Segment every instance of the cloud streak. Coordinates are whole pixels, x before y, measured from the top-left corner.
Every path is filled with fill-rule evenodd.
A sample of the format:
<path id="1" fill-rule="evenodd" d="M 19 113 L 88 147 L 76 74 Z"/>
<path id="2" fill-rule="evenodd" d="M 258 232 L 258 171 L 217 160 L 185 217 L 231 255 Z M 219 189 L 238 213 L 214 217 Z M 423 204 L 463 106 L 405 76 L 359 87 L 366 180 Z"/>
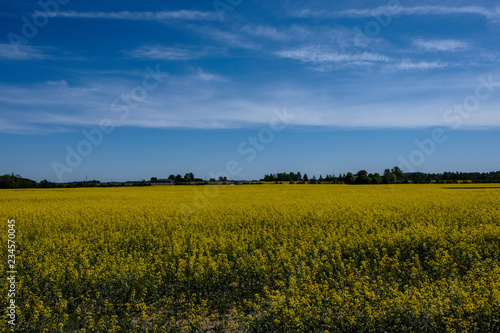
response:
<path id="1" fill-rule="evenodd" d="M 413 44 L 418 47 L 422 48 L 427 51 L 456 51 L 465 49 L 469 48 L 469 44 L 465 42 L 457 40 L 446 39 L 438 40 L 430 40 L 414 39 Z"/>
<path id="2" fill-rule="evenodd" d="M 258 48 L 254 43 L 247 39 L 244 35 L 237 33 L 229 32 L 224 30 L 218 29 L 212 27 L 204 26 L 202 27 L 195 27 L 193 30 L 200 34 L 218 42 L 229 48 L 254 49 Z"/>
<path id="3" fill-rule="evenodd" d="M 160 45 L 154 45 L 152 46 L 144 46 L 132 51 L 127 54 L 133 58 L 143 59 L 166 60 L 173 60 L 171 61 L 179 60 L 181 61 L 197 59 L 203 56 L 204 54 L 203 52 L 193 51 L 183 48 L 168 47 Z"/>
<path id="4" fill-rule="evenodd" d="M 149 128 L 232 128 L 258 126 L 268 122 L 271 110 L 279 105 L 287 106 L 297 116 L 290 125 L 294 126 L 400 128 L 435 126 L 448 126 L 441 116 L 448 106 L 448 97 L 421 99 L 417 104 L 412 96 L 425 94 L 432 90 L 440 89 L 445 96 L 448 92 L 441 88 L 446 86 L 451 92 L 455 89 L 448 84 L 454 79 L 448 79 L 438 82 L 425 81 L 419 85 L 412 80 L 396 80 L 389 84 L 379 78 L 365 78 L 366 82 L 360 86 L 356 81 L 346 80 L 321 87 L 309 87 L 307 83 L 284 87 L 278 84 L 269 84 L 247 90 L 245 94 L 238 94 L 238 83 L 223 76 L 198 68 L 196 72 L 183 76 L 169 76 L 160 89 L 151 93 L 146 100 L 123 121 L 118 121 L 118 115 L 111 110 L 111 102 L 129 90 L 134 81 L 109 80 L 103 83 L 97 78 L 87 84 L 71 85 L 65 80 L 50 81 L 30 87 L 0 87 L 4 92 L 0 97 L 0 105 L 3 110 L 0 123 L 0 131 L 26 134 L 60 132 L 79 126 L 97 126 L 102 118 L 117 120 L 116 126 L 129 126 Z M 482 105 L 473 125 L 478 126 L 500 126 L 500 118 L 496 109 L 496 101 L 492 100 Z M 442 63 L 405 61 L 394 65 L 401 70 L 419 71 L 443 67 Z M 358 98 L 360 92 L 371 92 L 363 99 Z"/>
<path id="5" fill-rule="evenodd" d="M 52 58 L 51 53 L 52 49 L 48 47 L 39 46 L 23 45 L 14 45 L 3 43 L 2 45 L 0 42 L 0 59 L 15 60 L 21 61 L 28 60 L 43 60 Z"/>
<path id="6" fill-rule="evenodd" d="M 493 10 L 478 6 L 449 7 L 443 6 L 431 6 L 427 5 L 423 6 L 404 7 L 399 5 L 393 6 L 383 6 L 371 9 L 352 9 L 328 12 L 326 11 L 319 11 L 303 10 L 293 13 L 292 16 L 299 17 L 330 17 L 361 18 L 385 15 L 404 15 L 409 16 L 413 15 L 417 16 L 428 15 L 438 15 L 442 16 L 449 15 L 477 15 L 482 16 L 488 19 L 498 19 L 500 16 L 500 12 L 498 8 Z"/>
<path id="7" fill-rule="evenodd" d="M 317 47 L 305 47 L 296 49 L 278 51 L 273 53 L 279 57 L 297 60 L 306 63 L 313 63 L 317 64 L 326 63 L 365 63 L 386 62 L 390 60 L 390 58 L 379 54 L 367 52 L 350 54 L 327 50 Z"/>
<path id="8" fill-rule="evenodd" d="M 191 78 L 207 82 L 226 82 L 230 80 L 228 78 L 221 75 L 211 73 L 203 71 L 202 69 L 198 69 L 197 73 L 196 74 L 191 76 Z"/>
<path id="9" fill-rule="evenodd" d="M 428 70 L 445 68 L 450 66 L 446 64 L 438 61 L 420 61 L 416 62 L 409 60 L 404 60 L 402 62 L 390 65 L 389 68 L 391 68 L 401 70 Z"/>
<path id="10" fill-rule="evenodd" d="M 242 31 L 252 36 L 257 37 L 261 37 L 277 41 L 284 41 L 288 40 L 293 37 L 290 33 L 281 31 L 274 27 L 265 25 L 259 25 L 255 26 L 243 26 Z"/>
<path id="11" fill-rule="evenodd" d="M 103 19 L 122 20 L 145 21 L 164 21 L 175 20 L 198 21 L 214 20 L 218 18 L 215 13 L 209 12 L 186 10 L 180 10 L 178 11 L 141 12 L 122 11 L 118 12 L 88 12 L 62 11 L 57 13 L 56 17 L 64 18 L 87 19 Z"/>

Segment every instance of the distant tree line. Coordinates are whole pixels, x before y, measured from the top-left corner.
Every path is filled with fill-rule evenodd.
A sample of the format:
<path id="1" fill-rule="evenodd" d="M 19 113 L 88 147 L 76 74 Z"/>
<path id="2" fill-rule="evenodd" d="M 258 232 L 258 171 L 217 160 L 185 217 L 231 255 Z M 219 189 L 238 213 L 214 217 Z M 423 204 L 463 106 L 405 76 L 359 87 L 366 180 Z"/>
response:
<path id="1" fill-rule="evenodd" d="M 211 182 L 224 182 L 228 181 L 227 177 L 219 177 L 218 180 L 212 178 L 208 181 L 204 180 L 201 178 L 196 178 L 193 173 L 186 173 L 183 178 L 180 174 L 175 175 L 171 174 L 167 179 L 159 179 L 156 177 L 152 177 L 150 180 L 151 183 L 163 183 L 167 182 L 169 183 L 173 183 L 177 185 L 197 185 L 208 184 Z"/>
<path id="2" fill-rule="evenodd" d="M 495 172 L 482 173 L 476 172 L 445 172 L 441 174 L 431 174 L 418 172 L 412 173 L 406 173 L 407 179 L 414 183 L 420 183 L 439 182 L 446 183 L 462 181 L 468 181 L 472 183 L 500 183 L 500 170 Z"/>
<path id="3" fill-rule="evenodd" d="M 287 173 L 285 172 L 273 174 L 266 174 L 260 181 L 280 183 L 286 182 L 302 184 L 306 183 L 313 184 L 325 183 L 334 184 L 386 184 L 409 183 L 455 183 L 462 181 L 473 183 L 500 183 L 500 171 L 484 173 L 474 172 L 455 172 L 433 173 L 424 173 L 420 172 L 408 173 L 403 172 L 399 167 L 396 166 L 391 169 L 385 169 L 382 175 L 378 173 L 369 173 L 365 170 L 361 170 L 354 174 L 350 172 L 336 176 L 333 174 L 329 174 L 310 177 L 306 174 L 297 173 L 291 172 Z"/>
<path id="4" fill-rule="evenodd" d="M 24 178 L 22 176 L 13 174 L 11 175 L 5 174 L 7 175 L 0 176 L 0 188 L 32 188 L 37 187 L 37 182 L 30 179 Z"/>
<path id="5" fill-rule="evenodd" d="M 39 187 L 44 188 L 68 188 L 89 187 L 97 187 L 104 186 L 98 180 L 84 181 L 73 182 L 63 183 L 54 183 L 46 180 L 42 180 L 39 185 Z"/>
<path id="6" fill-rule="evenodd" d="M 500 183 L 500 171 L 484 173 L 474 172 L 459 172 L 425 173 L 420 172 L 406 173 L 402 171 L 399 167 L 396 166 L 391 169 L 385 169 L 382 174 L 376 173 L 369 173 L 365 170 L 361 170 L 354 174 L 350 172 L 336 176 L 333 174 L 329 174 L 309 177 L 307 174 L 298 172 L 267 174 L 259 182 L 267 182 L 301 184 L 387 184 L 410 183 L 456 183 L 460 182 L 477 183 Z M 160 179 L 153 177 L 148 181 L 144 180 L 140 181 L 102 183 L 98 180 L 85 181 L 61 183 L 54 183 L 43 179 L 39 184 L 33 180 L 25 178 L 19 175 L 7 174 L 0 177 L 0 189 L 35 188 L 62 188 L 95 187 L 138 186 L 149 186 L 153 183 L 168 182 L 178 185 L 199 185 L 217 182 L 225 184 L 225 182 L 240 183 L 229 180 L 225 177 L 221 177 L 217 180 L 212 178 L 208 181 L 195 177 L 193 173 L 186 173 L 183 178 L 180 174 L 175 175 L 171 174 L 167 179 Z M 253 184 L 256 182 L 241 182 L 241 184 Z"/>
<path id="7" fill-rule="evenodd" d="M 151 183 L 163 183 L 167 182 L 169 183 L 173 183 L 177 185 L 184 185 L 194 183 L 206 183 L 203 179 L 199 178 L 196 178 L 193 173 L 186 173 L 183 178 L 180 174 L 176 175 L 172 174 L 166 179 L 159 179 L 156 177 L 151 177 L 150 182 Z"/>
<path id="8" fill-rule="evenodd" d="M 82 181 L 71 182 L 61 183 L 56 183 L 48 181 L 44 179 L 39 183 L 33 180 L 25 178 L 19 175 L 7 175 L 0 176 L 0 189 L 34 188 L 69 188 L 92 187 L 105 187 L 128 186 L 148 186 L 152 184 L 144 180 L 140 181 L 107 183 L 102 183 L 98 180 Z"/>

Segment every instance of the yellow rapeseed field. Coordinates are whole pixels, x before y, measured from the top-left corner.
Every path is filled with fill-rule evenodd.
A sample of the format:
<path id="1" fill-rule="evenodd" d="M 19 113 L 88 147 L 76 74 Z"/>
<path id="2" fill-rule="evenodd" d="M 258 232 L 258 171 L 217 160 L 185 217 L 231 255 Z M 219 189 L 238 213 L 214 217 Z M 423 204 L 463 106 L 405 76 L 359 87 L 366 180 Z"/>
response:
<path id="1" fill-rule="evenodd" d="M 7 264 L 7 219 L 16 220 L 17 270 L 16 296 L 18 332 L 360 332 L 500 332 L 500 189 L 498 185 L 364 185 L 280 185 L 198 186 L 157 186 L 138 188 L 0 190 L 0 215 L 5 222 L 2 261 Z M 4 268 L 0 292 L 7 300 L 8 285 Z M 0 323 L 0 331 L 7 331 L 7 303 L 2 303 L 5 315 Z"/>

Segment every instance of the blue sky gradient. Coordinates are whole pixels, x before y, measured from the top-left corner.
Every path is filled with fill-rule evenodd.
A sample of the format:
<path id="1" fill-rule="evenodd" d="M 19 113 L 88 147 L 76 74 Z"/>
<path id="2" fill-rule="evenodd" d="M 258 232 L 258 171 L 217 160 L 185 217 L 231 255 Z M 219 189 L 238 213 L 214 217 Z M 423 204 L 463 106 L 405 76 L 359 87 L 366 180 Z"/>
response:
<path id="1" fill-rule="evenodd" d="M 259 179 L 264 173 L 287 171 L 336 174 L 363 169 L 381 173 L 384 168 L 399 165 L 406 171 L 500 171 L 500 59 L 500 3 L 496 1 L 340 1 L 300 1 L 266 2 L 236 1 L 103 1 L 93 4 L 67 0 L 27 1 L 6 1 L 0 6 L 0 157 L 0 173 L 17 173 L 36 180 L 67 181 L 90 179 L 125 181 L 190 172 L 204 179 L 225 170 L 234 179 Z"/>

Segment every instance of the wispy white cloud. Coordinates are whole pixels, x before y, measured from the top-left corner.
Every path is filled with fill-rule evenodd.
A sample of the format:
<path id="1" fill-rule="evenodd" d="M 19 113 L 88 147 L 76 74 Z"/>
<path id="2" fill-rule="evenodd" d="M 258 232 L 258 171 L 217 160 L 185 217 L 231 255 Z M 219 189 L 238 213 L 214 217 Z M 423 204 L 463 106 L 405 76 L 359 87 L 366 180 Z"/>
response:
<path id="1" fill-rule="evenodd" d="M 52 49 L 48 47 L 27 45 L 22 44 L 20 45 L 14 45 L 6 43 L 0 43 L 0 59 L 17 60 L 39 60 L 52 58 L 51 53 Z"/>
<path id="2" fill-rule="evenodd" d="M 256 44 L 251 41 L 242 34 L 230 32 L 218 29 L 211 27 L 195 27 L 194 30 L 199 33 L 218 42 L 223 44 L 227 47 L 232 48 L 253 49 L 257 48 Z"/>
<path id="3" fill-rule="evenodd" d="M 198 69 L 197 73 L 196 74 L 191 76 L 193 78 L 197 80 L 199 80 L 207 82 L 226 82 L 230 80 L 227 77 L 220 75 L 203 71 L 202 69 Z"/>
<path id="4" fill-rule="evenodd" d="M 398 63 L 389 65 L 388 67 L 391 68 L 401 70 L 427 70 L 443 68 L 447 67 L 450 65 L 437 61 L 422 61 L 416 62 L 409 60 L 405 60 Z"/>
<path id="5" fill-rule="evenodd" d="M 280 41 L 287 40 L 293 37 L 293 36 L 286 32 L 279 30 L 275 27 L 263 25 L 251 26 L 247 25 L 242 28 L 242 31 L 250 35 L 257 37 L 262 37 L 267 38 L 273 40 Z"/>
<path id="6" fill-rule="evenodd" d="M 132 51 L 128 52 L 131 57 L 136 58 L 142 59 L 143 58 L 161 60 L 190 60 L 200 58 L 204 53 L 202 52 L 189 50 L 184 48 L 180 48 L 168 47 L 160 45 L 154 45 L 150 46 L 144 46 Z"/>
<path id="7" fill-rule="evenodd" d="M 387 57 L 376 53 L 367 52 L 348 54 L 350 53 L 341 53 L 334 51 L 326 50 L 320 47 L 303 47 L 297 49 L 276 51 L 278 52 L 273 53 L 279 57 L 292 59 L 307 63 L 314 63 L 318 64 L 325 63 L 363 63 L 386 62 L 391 59 Z"/>
<path id="8" fill-rule="evenodd" d="M 293 12 L 291 16 L 300 17 L 371 17 L 375 16 L 410 15 L 456 15 L 461 14 L 478 15 L 490 19 L 496 19 L 500 17 L 500 12 L 498 8 L 494 9 L 490 9 L 479 6 L 465 6 L 461 7 L 445 6 L 432 6 L 428 5 L 420 6 L 406 7 L 398 5 L 393 6 L 382 6 L 370 9 L 352 9 L 337 11 L 318 11 L 304 10 Z"/>
<path id="9" fill-rule="evenodd" d="M 273 42 L 283 42 L 295 44 L 307 42 L 311 44 L 313 43 L 324 44 L 326 43 L 334 45 L 351 41 L 352 42 L 355 36 L 355 32 L 349 29 L 341 27 L 332 28 L 332 27 L 321 26 L 312 28 L 308 26 L 295 24 L 287 26 L 273 26 L 259 24 L 261 25 L 245 25 L 236 29 L 246 36 L 269 40 Z"/>
<path id="10" fill-rule="evenodd" d="M 500 13 L 496 10 L 491 10 L 483 7 L 475 6 L 454 7 L 438 6 L 418 6 L 414 7 L 393 7 L 388 10 L 392 11 L 394 14 L 409 15 L 446 15 L 469 14 L 483 16 L 490 19 L 498 17 Z M 381 12 L 384 11 L 382 7 Z"/>
<path id="11" fill-rule="evenodd" d="M 354 66 L 378 66 L 376 68 L 382 71 L 391 70 L 399 70 L 403 71 L 416 70 L 421 71 L 446 68 L 453 65 L 443 61 L 436 61 L 403 59 L 403 60 L 374 52 L 368 52 L 348 53 L 316 46 L 311 46 L 287 50 L 281 50 L 273 53 L 278 57 L 296 60 L 308 65 L 308 68 L 314 71 L 325 72 L 336 70 L 340 68 L 348 68 Z M 436 48 L 439 47 L 443 48 L 447 47 L 450 48 L 453 46 L 460 47 L 451 43 L 440 43 L 431 44 Z"/>
<path id="12" fill-rule="evenodd" d="M 63 126 L 53 125 L 46 127 L 42 129 L 39 124 L 31 124 L 27 123 L 19 124 L 19 122 L 12 122 L 0 119 L 0 133 L 5 133 L 27 135 L 31 135 L 31 134 L 35 135 L 57 133 L 70 132 L 70 130 Z"/>
<path id="13" fill-rule="evenodd" d="M 466 49 L 470 47 L 469 43 L 463 42 L 463 41 L 448 39 L 432 40 L 414 39 L 413 44 L 418 47 L 425 49 L 427 51 L 455 51 L 463 49 Z"/>
<path id="14" fill-rule="evenodd" d="M 19 110 L 42 109 L 45 107 L 56 110 L 55 106 L 61 107 L 61 113 L 67 106 L 78 107 L 83 104 L 88 108 L 94 98 L 99 94 L 101 86 L 97 83 L 90 85 L 78 85 L 70 86 L 65 79 L 56 81 L 49 81 L 39 84 L 27 85 L 20 87 L 13 85 L 8 85 L 0 86 L 2 93 L 0 96 L 0 102 L 7 106 L 18 106 Z M 4 110 L 9 109 L 6 106 Z"/>
<path id="15" fill-rule="evenodd" d="M 48 86 L 56 87 L 57 88 L 64 89 L 68 87 L 67 81 L 65 80 L 60 80 L 58 81 L 48 81 L 44 83 Z"/>
<path id="16" fill-rule="evenodd" d="M 45 82 L 45 85 L 56 90 L 57 91 L 66 93 L 71 95 L 72 96 L 83 96 L 91 92 L 96 92 L 99 88 L 95 86 L 93 87 L 70 87 L 67 82 L 66 80 L 60 80 L 58 81 L 49 81 Z"/>
<path id="17" fill-rule="evenodd" d="M 148 92 L 147 99 L 139 103 L 131 110 L 128 118 L 123 120 L 113 111 L 112 104 L 123 98 L 130 98 L 130 88 L 138 83 L 134 79 L 125 80 L 117 77 L 110 79 L 94 79 L 86 83 L 72 84 L 64 79 L 44 82 L 38 84 L 17 86 L 13 85 L 0 85 L 0 104 L 2 111 L 0 118 L 0 131 L 12 133 L 39 134 L 49 133 L 77 126 L 97 126 L 102 118 L 109 118 L 115 121 L 115 126 L 164 127 L 191 127 L 190 121 L 198 122 L 197 127 L 210 128 L 210 121 L 214 124 L 233 123 L 230 113 L 235 112 L 233 101 L 227 100 L 223 103 L 215 102 L 216 97 L 221 95 L 217 90 L 219 83 L 223 85 L 230 80 L 221 75 L 197 69 L 194 73 L 182 76 L 168 76 L 159 88 Z"/>
<path id="18" fill-rule="evenodd" d="M 99 83 L 101 79 L 79 86 L 73 86 L 65 80 L 51 81 L 30 87 L 0 86 L 2 111 L 0 118 L 0 131 L 12 133 L 47 133 L 85 126 L 97 126 L 102 118 L 110 118 L 116 126 L 130 126 L 150 128 L 230 128 L 266 125 L 274 115 L 272 109 L 287 105 L 290 113 L 297 116 L 291 121 L 290 126 L 319 126 L 383 128 L 392 127 L 402 128 L 434 126 L 449 126 L 442 118 L 443 111 L 450 105 L 448 93 L 455 94 L 454 100 L 463 100 L 462 89 L 474 89 L 475 84 L 457 87 L 456 78 L 429 79 L 422 82 L 402 76 L 396 80 L 387 81 L 378 77 L 367 77 L 363 83 L 342 79 L 327 85 L 313 87 L 305 83 L 283 85 L 274 83 L 264 84 L 258 87 L 247 87 L 245 94 L 239 93 L 241 88 L 238 82 L 227 83 L 219 81 L 225 77 L 199 69 L 195 73 L 184 76 L 169 76 L 157 90 L 148 92 L 148 97 L 131 110 L 127 118 L 122 120 L 112 110 L 111 105 L 113 101 L 127 93 L 134 84 L 134 80 L 109 80 Z M 500 117 L 497 112 L 498 98 L 483 104 L 471 124 L 478 126 L 500 126 Z M 440 88 L 442 95 L 421 99 L 422 95 Z M 404 67 L 416 69 L 430 65 L 407 62 Z M 72 89 L 85 89 L 86 93 L 80 96 L 72 96 Z"/>
<path id="19" fill-rule="evenodd" d="M 217 19 L 217 15 L 213 12 L 209 12 L 186 10 L 181 10 L 177 11 L 142 12 L 120 11 L 122 12 L 87 12 L 65 11 L 58 12 L 55 16 L 66 18 L 89 19 L 106 19 L 125 20 L 148 21 L 157 21 L 180 20 L 196 21 L 211 20 Z"/>
<path id="20" fill-rule="evenodd" d="M 313 10 L 306 8 L 307 9 L 296 10 L 291 12 L 291 16 L 296 17 L 300 17 L 304 18 L 309 17 L 319 17 L 324 15 L 326 11 L 322 10 Z"/>
<path id="21" fill-rule="evenodd" d="M 259 38 L 263 45 L 271 45 L 263 43 L 268 41 L 275 42 L 280 42 L 289 45 L 328 45 L 332 48 L 343 49 L 352 48 L 356 42 L 358 50 L 365 41 L 360 39 L 357 32 L 351 28 L 339 26 L 332 27 L 326 25 L 314 26 L 302 25 L 298 24 L 274 26 L 266 25 L 251 25 L 247 24 L 242 26 L 235 25 L 233 29 L 240 33 L 239 38 L 247 37 L 248 39 Z M 381 39 L 375 38 L 370 38 L 370 45 L 379 45 Z"/>

